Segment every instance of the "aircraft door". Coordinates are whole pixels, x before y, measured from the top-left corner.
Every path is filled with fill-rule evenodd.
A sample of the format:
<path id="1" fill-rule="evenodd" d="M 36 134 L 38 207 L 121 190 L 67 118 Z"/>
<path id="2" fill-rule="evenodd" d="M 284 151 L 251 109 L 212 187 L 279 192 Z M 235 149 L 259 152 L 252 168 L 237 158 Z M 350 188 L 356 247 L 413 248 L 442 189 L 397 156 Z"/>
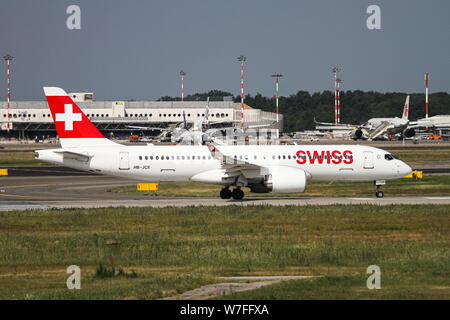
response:
<path id="1" fill-rule="evenodd" d="M 119 155 L 119 170 L 128 170 L 130 169 L 129 164 L 129 153 L 127 152 L 120 152 Z"/>
<path id="2" fill-rule="evenodd" d="M 364 154 L 364 159 L 363 168 L 366 169 L 373 169 L 374 167 L 373 152 L 369 151 L 365 151 Z"/>

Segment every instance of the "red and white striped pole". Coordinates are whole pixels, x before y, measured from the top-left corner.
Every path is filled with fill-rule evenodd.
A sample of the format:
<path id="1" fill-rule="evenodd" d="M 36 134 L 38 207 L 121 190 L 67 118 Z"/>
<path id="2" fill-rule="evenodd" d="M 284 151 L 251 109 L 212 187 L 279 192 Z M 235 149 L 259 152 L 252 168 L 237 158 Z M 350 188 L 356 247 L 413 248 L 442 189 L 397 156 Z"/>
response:
<path id="1" fill-rule="evenodd" d="M 338 125 L 338 113 L 337 90 L 337 73 L 339 70 L 339 68 L 337 67 L 333 67 L 332 72 L 333 70 L 334 78 L 334 91 L 335 109 L 335 125 Z"/>
<path id="2" fill-rule="evenodd" d="M 337 78 L 336 77 L 337 89 L 337 125 L 341 124 L 340 123 L 340 84 L 342 81 L 341 79 Z"/>
<path id="3" fill-rule="evenodd" d="M 11 119 L 10 110 L 10 62 L 13 58 L 12 56 L 8 54 L 9 55 L 4 56 L 4 58 L 7 62 L 7 120 L 8 118 L 7 130 L 8 132 L 11 128 L 10 123 Z"/>
<path id="4" fill-rule="evenodd" d="M 181 81 L 181 100 L 183 103 L 184 99 L 184 76 L 187 74 L 182 70 L 180 71 Z"/>
<path id="5" fill-rule="evenodd" d="M 244 125 L 244 62 L 248 59 L 244 56 L 242 55 L 237 58 L 241 63 L 241 127 L 245 126 Z"/>
<path id="6" fill-rule="evenodd" d="M 279 99 L 279 78 L 283 76 L 284 75 L 276 73 L 271 76 L 276 78 L 276 138 L 279 139 Z"/>
<path id="7" fill-rule="evenodd" d="M 427 73 L 425 74 L 426 90 L 425 98 L 426 106 L 426 119 L 428 119 L 429 106 L 428 103 L 428 88 L 429 74 Z"/>

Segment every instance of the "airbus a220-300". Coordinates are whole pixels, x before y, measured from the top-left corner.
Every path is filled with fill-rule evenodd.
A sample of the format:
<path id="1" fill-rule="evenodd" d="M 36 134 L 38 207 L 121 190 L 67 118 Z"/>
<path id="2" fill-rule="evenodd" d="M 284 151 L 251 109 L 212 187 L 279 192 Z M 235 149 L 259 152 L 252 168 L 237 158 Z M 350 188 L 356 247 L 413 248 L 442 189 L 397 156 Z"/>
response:
<path id="1" fill-rule="evenodd" d="M 44 89 L 62 148 L 56 149 L 38 150 L 35 154 L 37 159 L 81 170 L 151 182 L 200 182 L 221 185 L 220 198 L 240 200 L 245 196 L 242 187 L 249 187 L 253 193 L 299 193 L 304 192 L 309 181 L 374 181 L 377 186 L 376 197 L 384 197 L 380 187 L 386 180 L 402 178 L 412 172 L 410 167 L 390 153 L 381 149 L 368 146 L 354 145 L 222 145 L 218 146 L 213 143 L 192 146 L 186 145 L 173 145 L 159 146 L 149 145 L 129 146 L 116 143 L 104 137 L 62 88 L 46 87 Z"/>

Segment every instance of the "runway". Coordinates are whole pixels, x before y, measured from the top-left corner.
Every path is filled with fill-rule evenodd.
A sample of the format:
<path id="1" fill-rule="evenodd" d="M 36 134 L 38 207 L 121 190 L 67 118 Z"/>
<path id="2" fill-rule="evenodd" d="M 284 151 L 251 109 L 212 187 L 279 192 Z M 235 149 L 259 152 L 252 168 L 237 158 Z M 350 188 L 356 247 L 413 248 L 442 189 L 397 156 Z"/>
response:
<path id="1" fill-rule="evenodd" d="M 417 196 L 413 197 L 387 197 L 380 199 L 373 197 L 362 198 L 348 197 L 266 197 L 262 196 L 256 197 L 247 197 L 240 201 L 230 200 L 223 200 L 219 198 L 173 197 L 166 197 L 162 196 L 152 197 L 137 194 L 133 195 L 111 193 L 106 190 L 115 187 L 129 185 L 135 185 L 137 181 L 90 174 L 74 175 L 50 176 L 44 175 L 22 176 L 10 176 L 0 178 L 0 211 L 30 209 L 56 209 L 79 208 L 124 207 L 158 207 L 213 206 L 219 206 L 238 205 L 242 206 L 265 205 L 281 206 L 286 205 L 341 205 L 364 204 L 389 205 L 398 204 L 450 204 L 450 196 L 432 197 Z"/>

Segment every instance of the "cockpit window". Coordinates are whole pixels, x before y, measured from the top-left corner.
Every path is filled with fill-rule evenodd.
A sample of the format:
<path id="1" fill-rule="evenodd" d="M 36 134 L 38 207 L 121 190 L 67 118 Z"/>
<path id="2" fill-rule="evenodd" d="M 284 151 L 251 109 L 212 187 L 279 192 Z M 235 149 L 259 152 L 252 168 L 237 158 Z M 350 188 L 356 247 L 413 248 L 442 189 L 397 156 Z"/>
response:
<path id="1" fill-rule="evenodd" d="M 392 154 L 385 154 L 385 159 L 389 161 L 391 160 L 398 159 L 397 157 Z"/>

